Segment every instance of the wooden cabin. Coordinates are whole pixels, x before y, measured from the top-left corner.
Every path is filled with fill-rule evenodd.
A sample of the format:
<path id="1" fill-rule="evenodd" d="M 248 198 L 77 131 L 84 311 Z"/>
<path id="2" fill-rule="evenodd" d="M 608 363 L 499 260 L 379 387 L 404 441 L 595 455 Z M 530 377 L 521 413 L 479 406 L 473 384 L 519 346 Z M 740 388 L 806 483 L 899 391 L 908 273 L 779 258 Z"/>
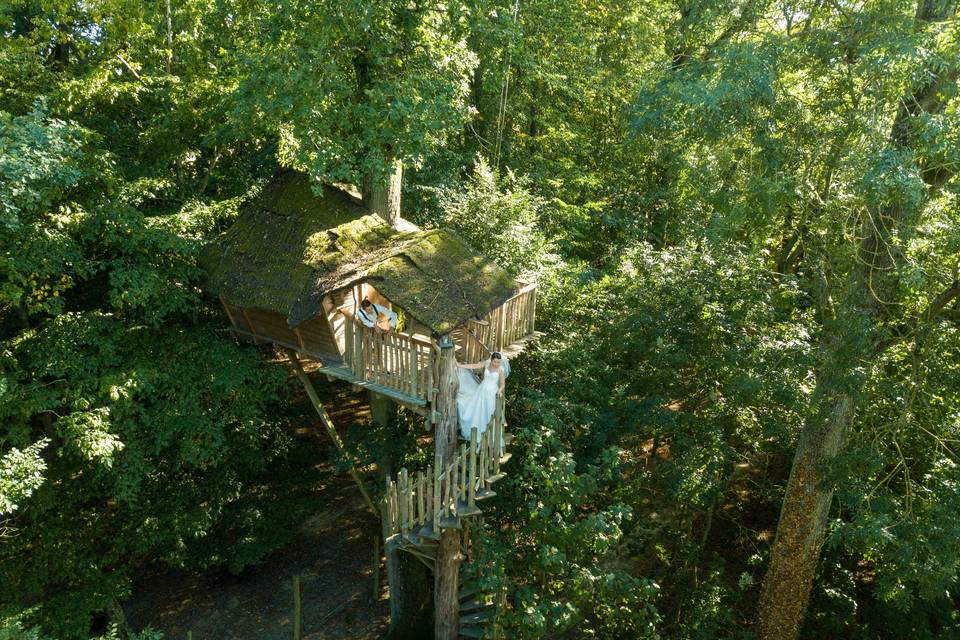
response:
<path id="1" fill-rule="evenodd" d="M 209 274 L 208 289 L 220 297 L 235 333 L 253 340 L 275 343 L 321 363 L 323 372 L 390 397 L 429 416 L 437 384 L 437 337 L 450 333 L 455 342 L 458 361 L 478 362 L 493 350 L 515 355 L 535 333 L 536 285 L 519 282 L 447 229 L 421 229 L 403 220 L 395 229 L 378 216 L 369 214 L 357 197 L 333 187 L 323 186 L 315 193 L 308 175 L 290 170 L 278 174 L 257 197 L 243 206 L 240 216 L 218 241 L 208 247 L 203 258 Z M 401 320 L 397 332 L 380 335 L 354 319 L 363 298 L 396 311 Z"/>

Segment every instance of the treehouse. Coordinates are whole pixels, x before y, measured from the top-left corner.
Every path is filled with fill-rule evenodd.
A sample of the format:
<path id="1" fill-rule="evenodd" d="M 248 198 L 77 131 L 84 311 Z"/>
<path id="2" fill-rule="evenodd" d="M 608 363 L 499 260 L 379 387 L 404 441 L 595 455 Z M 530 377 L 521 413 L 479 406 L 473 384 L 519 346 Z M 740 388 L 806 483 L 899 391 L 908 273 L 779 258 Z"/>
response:
<path id="1" fill-rule="evenodd" d="M 491 596 L 460 586 L 461 562 L 469 545 L 467 531 L 481 511 L 478 502 L 496 495 L 491 486 L 506 475 L 500 466 L 508 461 L 502 397 L 484 429 L 472 426 L 469 442 L 460 442 L 457 420 L 458 363 L 478 363 L 495 351 L 516 356 L 535 335 L 536 285 L 519 282 L 448 230 L 423 230 L 393 215 L 371 215 L 357 197 L 327 185 L 317 195 L 305 174 L 289 171 L 278 174 L 256 198 L 245 204 L 233 225 L 203 253 L 209 291 L 219 296 L 236 336 L 282 346 L 335 445 L 342 448 L 340 439 L 299 359 L 317 361 L 319 372 L 371 391 L 371 406 L 387 397 L 424 416 L 434 431 L 434 464 L 416 472 L 401 471 L 386 478 L 386 488 L 375 502 L 356 470 L 350 470 L 370 510 L 380 517 L 390 585 L 392 623 L 402 617 L 400 600 L 411 601 L 397 552 L 405 551 L 432 571 L 436 586 L 425 596 L 434 600 L 435 638 L 485 637 Z M 396 331 L 376 331 L 357 319 L 364 299 L 398 314 Z M 423 610 L 422 604 L 406 606 L 411 611 Z"/>
<path id="2" fill-rule="evenodd" d="M 536 285 L 520 283 L 447 230 L 422 230 L 404 221 L 395 227 L 365 209 L 360 201 L 344 191 L 324 185 L 322 196 L 314 195 L 306 175 L 291 171 L 279 174 L 244 210 L 219 241 L 208 248 L 204 258 L 209 272 L 208 288 L 219 296 L 236 334 L 257 341 L 272 342 L 320 363 L 324 373 L 389 397 L 428 416 L 438 382 L 437 337 L 451 334 L 459 361 L 478 362 L 491 351 L 518 354 L 535 334 Z M 380 334 L 358 322 L 356 315 L 363 298 L 399 313 L 398 331 Z"/>

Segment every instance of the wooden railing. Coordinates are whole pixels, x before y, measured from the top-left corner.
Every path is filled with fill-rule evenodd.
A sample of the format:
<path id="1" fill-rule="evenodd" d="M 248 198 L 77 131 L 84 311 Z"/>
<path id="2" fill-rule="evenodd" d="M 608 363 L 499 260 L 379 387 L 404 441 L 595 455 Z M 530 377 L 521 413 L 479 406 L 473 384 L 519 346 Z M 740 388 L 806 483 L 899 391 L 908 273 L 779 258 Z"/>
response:
<path id="1" fill-rule="evenodd" d="M 462 342 L 463 350 L 461 357 L 464 362 L 479 362 L 485 360 L 488 356 L 486 348 L 496 351 L 501 351 L 513 344 L 533 334 L 536 310 L 536 298 L 537 288 L 536 284 L 527 284 L 516 294 L 494 310 L 481 321 L 469 321 L 463 330 Z"/>
<path id="2" fill-rule="evenodd" d="M 505 476 L 500 470 L 505 447 L 503 408 L 503 399 L 499 398 L 495 412 L 486 428 L 480 436 L 476 427 L 471 430 L 471 444 L 463 443 L 450 464 L 432 466 L 424 472 L 411 474 L 405 469 L 401 470 L 396 480 L 388 480 L 382 503 L 390 534 L 412 535 L 416 540 L 421 536 L 436 538 L 441 528 L 460 527 L 459 518 L 481 514 L 475 502 L 494 495 L 488 486 Z"/>
<path id="3" fill-rule="evenodd" d="M 378 332 L 356 321 L 348 311 L 341 310 L 347 318 L 345 324 L 345 344 L 344 361 L 356 377 L 388 387 L 402 393 L 428 402 L 432 400 L 435 376 L 435 347 L 431 342 L 411 335 L 395 332 Z"/>

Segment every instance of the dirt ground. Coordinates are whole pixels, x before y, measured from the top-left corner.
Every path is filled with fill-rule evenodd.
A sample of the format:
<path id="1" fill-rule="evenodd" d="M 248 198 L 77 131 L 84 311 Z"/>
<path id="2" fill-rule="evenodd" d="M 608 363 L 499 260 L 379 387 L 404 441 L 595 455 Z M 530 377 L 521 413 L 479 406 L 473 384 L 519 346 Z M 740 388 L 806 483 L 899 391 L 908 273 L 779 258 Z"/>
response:
<path id="1" fill-rule="evenodd" d="M 288 640 L 292 637 L 293 575 L 300 575 L 302 610 L 302 631 L 304 640 L 372 640 L 384 636 L 389 620 L 389 606 L 382 563 L 380 567 L 380 593 L 373 599 L 373 539 L 379 535 L 380 524 L 365 507 L 358 490 L 347 474 L 334 475 L 330 469 L 329 480 L 316 488 L 316 511 L 301 527 L 294 539 L 236 577 L 222 572 L 194 573 L 167 571 L 144 575 L 135 587 L 134 597 L 125 606 L 128 621 L 136 630 L 149 626 L 164 633 L 167 640 L 185 639 L 189 630 L 194 640 Z M 327 382 L 313 375 L 316 387 L 340 432 L 351 422 L 363 420 L 370 415 L 365 395 L 351 391 L 348 385 Z M 324 449 L 332 445 L 318 420 L 298 426 L 296 436 L 303 444 Z"/>

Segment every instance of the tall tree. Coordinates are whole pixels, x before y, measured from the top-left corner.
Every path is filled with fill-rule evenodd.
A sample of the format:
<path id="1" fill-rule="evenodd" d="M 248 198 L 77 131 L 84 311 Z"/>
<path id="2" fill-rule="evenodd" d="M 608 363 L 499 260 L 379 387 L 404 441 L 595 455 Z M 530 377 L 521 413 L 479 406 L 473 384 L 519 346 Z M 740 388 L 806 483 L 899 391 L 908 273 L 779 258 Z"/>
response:
<path id="1" fill-rule="evenodd" d="M 825 318 L 821 357 L 811 413 L 800 434 L 782 508 L 771 560 L 762 588 L 759 609 L 759 629 L 762 640 L 793 640 L 799 634 L 825 535 L 834 490 L 825 480 L 824 467 L 842 450 L 864 386 L 883 352 L 898 340 L 917 336 L 925 323 L 937 322 L 948 304 L 960 296 L 960 281 L 949 282 L 941 292 L 931 294 L 924 308 L 915 314 L 904 305 L 902 275 L 903 239 L 914 237 L 925 207 L 957 169 L 955 164 L 931 166 L 917 147 L 924 130 L 924 120 L 941 115 L 950 97 L 955 94 L 960 61 L 953 54 L 944 58 L 937 55 L 924 61 L 915 76 L 916 82 L 898 101 L 885 155 L 922 178 L 927 188 L 913 201 L 899 194 L 863 213 L 856 256 L 835 311 L 822 309 Z M 955 0 L 921 0 L 916 11 L 916 28 L 927 37 L 935 39 L 938 27 L 956 14 Z"/>
<path id="2" fill-rule="evenodd" d="M 279 135 L 281 162 L 307 170 L 320 179 L 358 184 L 369 207 L 393 220 L 399 201 L 399 186 L 404 165 L 418 167 L 451 136 L 459 132 L 468 114 L 469 79 L 476 59 L 465 44 L 467 7 L 460 1 L 443 5 L 391 0 L 335 2 L 283 1 L 279 6 L 255 7 L 243 18 L 253 28 L 245 61 L 247 74 L 240 86 L 237 100 L 243 118 L 262 119 Z"/>

